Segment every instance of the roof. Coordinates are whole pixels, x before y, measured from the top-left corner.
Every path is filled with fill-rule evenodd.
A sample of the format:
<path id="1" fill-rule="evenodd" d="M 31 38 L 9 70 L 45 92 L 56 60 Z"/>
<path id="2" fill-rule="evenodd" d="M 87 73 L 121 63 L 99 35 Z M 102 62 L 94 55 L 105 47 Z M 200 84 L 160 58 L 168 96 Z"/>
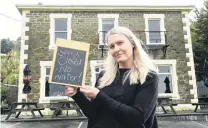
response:
<path id="1" fill-rule="evenodd" d="M 21 12 L 20 13 L 24 10 L 33 11 L 122 11 L 150 11 L 154 10 L 179 11 L 191 11 L 194 7 L 194 5 L 186 5 L 182 6 L 176 5 L 175 6 L 173 5 L 169 6 L 171 5 L 136 5 L 44 5 L 40 4 L 42 5 L 16 5 L 17 9 Z"/>

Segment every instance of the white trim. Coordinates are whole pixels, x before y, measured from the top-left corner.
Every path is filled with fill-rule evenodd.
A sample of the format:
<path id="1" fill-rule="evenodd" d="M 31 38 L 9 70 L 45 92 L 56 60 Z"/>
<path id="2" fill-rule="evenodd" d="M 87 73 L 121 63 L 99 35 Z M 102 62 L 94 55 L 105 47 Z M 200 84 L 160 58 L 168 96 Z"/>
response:
<path id="1" fill-rule="evenodd" d="M 72 100 L 72 98 L 68 98 L 67 96 L 62 96 L 58 97 L 60 96 L 54 97 L 45 97 L 45 81 L 46 67 L 50 67 L 52 65 L 52 61 L 40 61 L 40 80 L 39 78 L 40 86 L 40 94 L 39 103 L 50 103 L 51 100 L 68 100 L 66 99 Z"/>
<path id="2" fill-rule="evenodd" d="M 28 45 L 25 45 L 25 40 L 27 40 L 30 38 L 27 36 L 25 36 L 25 32 L 29 30 L 29 27 L 26 27 L 26 22 L 29 22 L 29 18 L 26 17 L 26 14 L 31 12 L 29 11 L 22 11 L 22 22 L 21 37 L 21 42 L 20 57 L 20 61 L 19 76 L 18 91 L 18 102 L 22 102 L 22 99 L 26 98 L 25 97 L 25 96 L 22 91 L 24 85 L 23 82 L 23 71 L 26 64 L 24 64 L 24 60 L 27 59 L 28 59 L 28 55 L 26 53 L 25 55 L 25 50 L 27 50 L 28 49 Z M 24 48 L 26 48 L 27 46 L 27 49 Z"/>
<path id="3" fill-rule="evenodd" d="M 24 36 L 23 39 L 25 40 L 29 40 L 29 36 Z"/>
<path id="4" fill-rule="evenodd" d="M 97 66 L 105 64 L 104 62 L 106 61 L 103 60 L 91 60 L 90 62 L 91 76 L 91 85 L 94 86 L 96 81 L 96 77 L 95 68 Z"/>
<path id="5" fill-rule="evenodd" d="M 191 48 L 192 47 L 191 44 L 185 44 L 185 48 Z"/>
<path id="6" fill-rule="evenodd" d="M 166 31 L 164 21 L 165 15 L 163 14 L 144 14 L 145 24 L 146 41 L 146 44 L 149 45 L 159 45 L 163 44 L 161 45 L 165 44 L 165 37 L 164 32 Z M 160 28 L 161 34 L 160 32 L 161 36 L 161 43 L 150 43 L 149 38 L 149 31 L 148 33 L 149 29 L 148 22 L 149 19 L 159 19 L 160 21 Z"/>
<path id="7" fill-rule="evenodd" d="M 178 11 L 187 10 L 187 12 L 192 10 L 193 8 L 194 10 L 195 5 L 180 6 L 174 5 L 137 5 L 133 4 L 123 5 L 118 5 L 120 4 L 110 6 L 108 5 L 103 5 L 99 4 L 95 5 L 65 5 L 67 4 L 63 5 L 27 5 L 23 4 L 25 5 L 16 5 L 16 7 L 20 10 L 18 11 L 25 10 L 54 10 L 65 11 L 69 10 L 90 11 L 95 11 L 106 10 L 104 11 L 113 10 L 124 10 L 128 11 L 139 10 L 145 11 L 143 10 L 151 10 L 151 11 L 156 9 L 157 10 L 165 10 L 172 11 L 170 10 Z"/>
<path id="8" fill-rule="evenodd" d="M 193 56 L 193 54 L 189 52 L 190 53 L 186 53 L 186 57 L 188 58 L 192 56 Z"/>
<path id="9" fill-rule="evenodd" d="M 28 59 L 28 54 L 24 54 L 24 60 Z"/>
<path id="10" fill-rule="evenodd" d="M 183 27 L 183 31 L 187 32 L 188 27 L 184 26 Z"/>
<path id="11" fill-rule="evenodd" d="M 25 45 L 24 48 L 24 50 L 28 50 L 28 45 Z"/>
<path id="12" fill-rule="evenodd" d="M 25 19 L 26 22 L 30 22 L 30 19 L 28 18 Z"/>
<path id="13" fill-rule="evenodd" d="M 196 97 L 195 99 L 191 99 L 191 103 L 198 103 L 198 99 Z"/>
<path id="14" fill-rule="evenodd" d="M 72 14 L 69 14 L 65 13 L 67 14 L 59 13 L 52 13 L 54 14 L 50 14 L 50 18 L 70 18 L 71 19 L 72 18 Z"/>
<path id="15" fill-rule="evenodd" d="M 191 66 L 191 62 L 187 62 L 187 66 Z"/>
<path id="16" fill-rule="evenodd" d="M 120 14 L 97 14 L 98 22 L 98 29 L 99 41 L 99 45 L 104 45 L 103 41 L 102 37 L 103 39 L 103 33 L 100 34 L 100 31 L 102 31 L 102 19 L 106 19 L 110 18 L 111 19 L 115 19 L 114 22 L 114 27 L 118 27 L 119 23 L 118 21 L 119 15 Z"/>
<path id="17" fill-rule="evenodd" d="M 178 91 L 178 84 L 177 79 L 178 81 L 176 66 L 176 60 L 174 59 L 167 59 L 165 60 L 153 60 L 153 62 L 157 65 L 171 65 L 172 75 L 172 83 L 173 93 L 169 94 L 161 93 L 159 93 L 159 97 L 172 97 L 174 99 L 180 99 L 180 97 Z"/>
<path id="18" fill-rule="evenodd" d="M 178 91 L 178 86 L 177 81 L 178 79 L 176 69 L 176 61 L 175 59 L 173 60 L 153 60 L 154 63 L 158 65 L 171 65 L 172 67 L 172 77 L 173 77 L 172 81 L 173 93 L 171 94 L 160 93 L 159 96 L 160 97 L 172 97 L 174 99 L 180 99 L 180 97 Z M 96 79 L 95 72 L 95 67 L 101 65 L 105 65 L 105 60 L 92 60 L 90 61 L 91 75 L 91 83 L 93 87 L 95 84 Z"/>
<path id="19" fill-rule="evenodd" d="M 118 19 L 119 18 L 119 14 L 97 14 L 97 18 L 101 19 L 104 18 L 117 18 Z"/>
<path id="20" fill-rule="evenodd" d="M 193 80 L 189 80 L 189 85 L 193 85 L 194 83 L 194 81 Z"/>
<path id="21" fill-rule="evenodd" d="M 25 31 L 29 31 L 29 27 L 27 27 L 29 26 L 25 27 Z"/>
<path id="22" fill-rule="evenodd" d="M 192 102 L 198 101 L 197 96 L 198 91 L 197 93 L 196 77 L 195 72 L 194 60 L 193 55 L 192 42 L 191 37 L 190 26 L 191 24 L 189 19 L 188 18 L 188 12 L 186 11 L 181 11 L 183 12 L 181 13 L 186 15 L 182 18 L 183 26 L 184 24 L 183 29 L 186 34 L 184 34 L 184 40 L 188 42 L 185 44 L 185 48 L 189 50 L 187 51 L 186 55 L 186 59 L 187 58 L 190 60 L 187 63 L 187 67 L 188 65 L 191 69 L 192 70 L 188 71 L 188 75 L 191 76 L 189 80 L 189 85 L 193 87 L 193 89 L 190 89 L 190 94 L 193 94 L 194 95 L 194 99 L 191 99 L 191 103 Z"/>
<path id="23" fill-rule="evenodd" d="M 188 35 L 184 35 L 184 39 L 187 40 L 188 40 L 189 36 Z"/>
<path id="24" fill-rule="evenodd" d="M 54 19 L 57 18 L 66 18 L 68 19 L 67 26 L 67 40 L 71 40 L 72 29 L 71 26 L 72 20 L 71 22 L 72 16 L 72 14 L 61 14 L 63 13 L 59 14 L 57 13 L 53 14 L 54 13 L 50 14 L 50 27 L 49 31 L 50 37 L 50 42 L 49 49 L 53 49 L 55 45 L 55 40 L 54 42 L 55 38 L 55 33 L 54 35 L 55 28 L 55 24 Z"/>

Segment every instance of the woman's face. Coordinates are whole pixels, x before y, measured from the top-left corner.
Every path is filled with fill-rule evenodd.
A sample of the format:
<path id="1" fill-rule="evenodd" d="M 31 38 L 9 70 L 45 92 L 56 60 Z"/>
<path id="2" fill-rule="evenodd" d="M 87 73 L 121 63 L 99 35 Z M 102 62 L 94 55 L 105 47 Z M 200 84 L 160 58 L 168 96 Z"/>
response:
<path id="1" fill-rule="evenodd" d="M 133 46 L 132 44 L 127 37 L 121 34 L 111 34 L 113 35 L 109 35 L 108 40 L 109 50 L 114 59 L 119 63 L 125 63 L 129 61 L 133 61 Z"/>

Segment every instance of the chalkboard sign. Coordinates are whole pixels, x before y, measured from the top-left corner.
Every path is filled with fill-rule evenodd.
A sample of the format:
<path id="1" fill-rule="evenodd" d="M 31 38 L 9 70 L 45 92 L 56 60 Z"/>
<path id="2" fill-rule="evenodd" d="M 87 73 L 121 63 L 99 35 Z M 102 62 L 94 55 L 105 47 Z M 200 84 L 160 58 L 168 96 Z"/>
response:
<path id="1" fill-rule="evenodd" d="M 69 40 L 59 39 L 57 39 L 56 46 L 54 52 L 52 65 L 49 80 L 49 82 L 52 83 L 63 85 L 75 86 L 79 86 L 77 87 L 84 85 L 86 73 L 86 69 L 87 67 L 89 50 L 90 44 L 88 43 L 81 42 Z"/>

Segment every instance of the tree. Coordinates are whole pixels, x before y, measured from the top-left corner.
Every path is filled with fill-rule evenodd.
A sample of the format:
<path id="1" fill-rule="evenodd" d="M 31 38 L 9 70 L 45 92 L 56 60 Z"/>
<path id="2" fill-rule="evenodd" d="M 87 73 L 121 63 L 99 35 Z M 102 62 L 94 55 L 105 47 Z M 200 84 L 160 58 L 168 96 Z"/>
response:
<path id="1" fill-rule="evenodd" d="M 14 47 L 14 45 L 13 40 L 12 42 L 9 38 L 7 39 L 2 39 L 1 42 L 1 52 L 2 54 L 6 54 L 11 51 Z"/>
<path id="2" fill-rule="evenodd" d="M 17 84 L 19 73 L 19 53 L 13 50 L 11 51 L 7 54 L 7 56 L 2 57 L 1 62 L 1 83 L 6 84 Z"/>
<path id="3" fill-rule="evenodd" d="M 192 37 L 193 42 L 195 42 L 203 44 L 204 46 L 208 46 L 208 1 L 205 1 L 204 3 L 204 7 L 199 10 L 200 9 L 196 9 L 195 12 L 197 21 L 193 23 L 192 29 L 193 33 L 192 36 L 193 34 L 193 39 Z"/>
<path id="4" fill-rule="evenodd" d="M 204 76 L 208 77 L 208 70 L 206 64 L 207 66 L 208 58 L 208 1 L 205 1 L 204 3 L 204 7 L 200 9 L 196 9 L 195 11 L 196 17 L 196 21 L 192 23 L 191 29 L 191 33 L 193 45 L 194 58 L 195 64 L 196 75 L 199 76 Z"/>
<path id="5" fill-rule="evenodd" d="M 6 106 L 11 105 L 11 103 L 17 101 L 17 91 L 19 75 L 19 53 L 16 51 L 12 50 L 5 56 L 1 56 L 1 83 L 0 87 L 1 99 L 1 106 L 8 107 Z M 13 85 L 17 85 L 15 86 L 13 88 Z"/>
<path id="6" fill-rule="evenodd" d="M 20 51 L 21 45 L 21 37 L 18 37 L 16 41 L 14 43 L 14 47 L 16 48 L 13 48 L 17 51 Z"/>

